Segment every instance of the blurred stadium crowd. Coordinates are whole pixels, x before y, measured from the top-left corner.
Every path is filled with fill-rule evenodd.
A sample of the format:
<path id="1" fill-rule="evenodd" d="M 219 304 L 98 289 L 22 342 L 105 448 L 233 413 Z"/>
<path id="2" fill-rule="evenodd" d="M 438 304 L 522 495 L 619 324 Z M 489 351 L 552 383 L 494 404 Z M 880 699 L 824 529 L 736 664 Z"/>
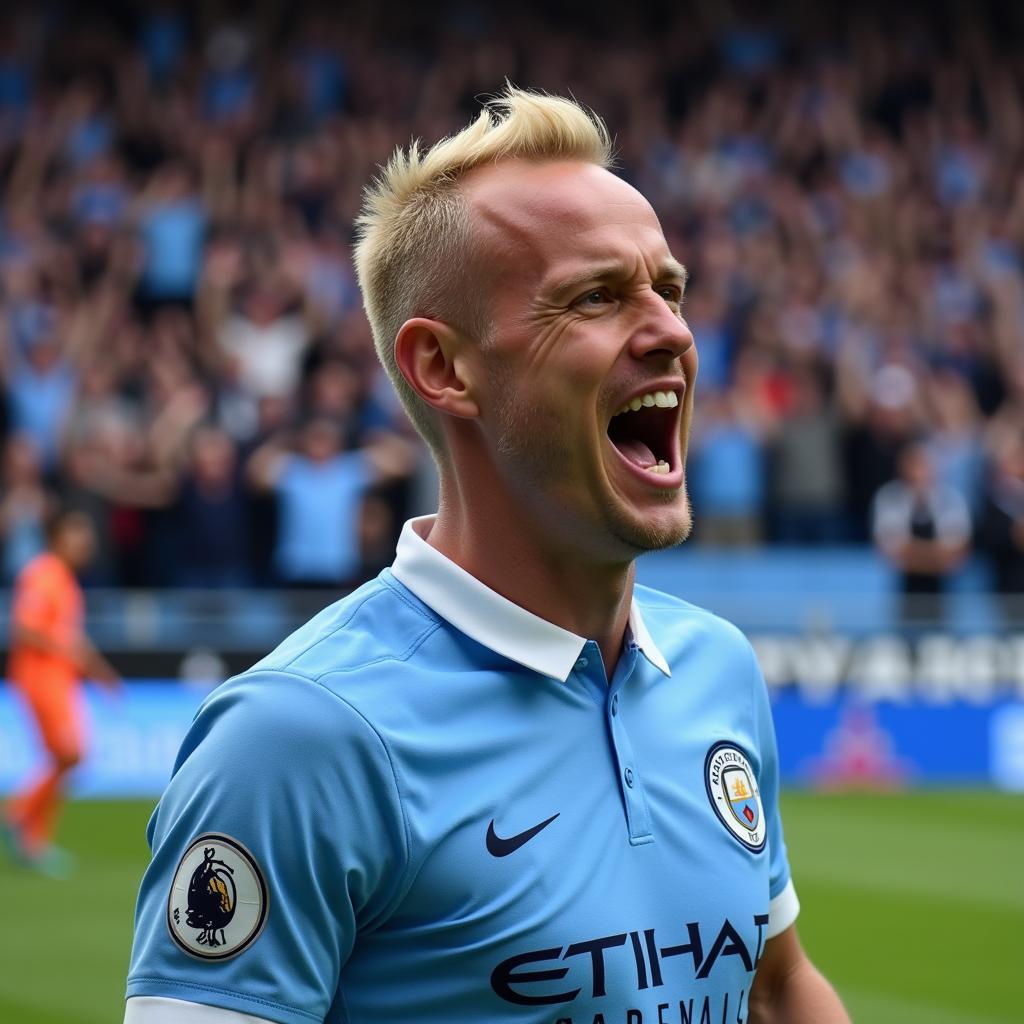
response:
<path id="1" fill-rule="evenodd" d="M 95 518 L 102 544 L 92 583 L 135 586 L 348 585 L 386 563 L 397 524 L 431 491 L 428 464 L 377 366 L 348 255 L 361 188 L 395 145 L 415 135 L 431 140 L 462 125 L 504 81 L 573 94 L 605 116 L 616 135 L 621 173 L 652 199 L 674 251 L 692 273 L 685 310 L 702 362 L 690 475 L 700 537 L 715 544 L 876 542 L 908 575 L 943 576 L 973 549 L 990 556 L 999 590 L 1024 592 L 1024 79 L 1019 12 L 1009 5 L 952 6 L 782 5 L 768 18 L 761 5 L 648 5 L 634 12 L 554 0 L 542 12 L 454 4 L 369 8 L 308 4 L 157 3 L 8 6 L 0 25 L 0 314 L 4 394 L 1 523 L 5 580 L 39 547 L 47 493 L 57 493 Z"/>

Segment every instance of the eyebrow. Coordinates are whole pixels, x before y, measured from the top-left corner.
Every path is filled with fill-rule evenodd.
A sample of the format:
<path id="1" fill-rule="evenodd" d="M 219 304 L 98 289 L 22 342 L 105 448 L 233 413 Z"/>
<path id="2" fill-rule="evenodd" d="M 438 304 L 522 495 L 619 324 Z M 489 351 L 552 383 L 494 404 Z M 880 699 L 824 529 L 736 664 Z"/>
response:
<path id="1" fill-rule="evenodd" d="M 559 279 L 550 288 L 545 290 L 551 298 L 562 297 L 592 282 L 608 280 L 625 280 L 633 275 L 620 262 L 604 265 L 596 265 Z M 661 261 L 654 277 L 654 281 L 674 280 L 679 282 L 680 286 L 685 288 L 689 275 L 685 266 L 671 256 Z"/>

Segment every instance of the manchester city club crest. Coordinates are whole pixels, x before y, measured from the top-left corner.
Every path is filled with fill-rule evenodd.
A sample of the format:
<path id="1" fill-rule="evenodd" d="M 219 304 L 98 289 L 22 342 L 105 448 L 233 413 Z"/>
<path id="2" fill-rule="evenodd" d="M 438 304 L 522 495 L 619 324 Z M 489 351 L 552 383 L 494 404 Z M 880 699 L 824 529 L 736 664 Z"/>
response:
<path id="1" fill-rule="evenodd" d="M 205 960 L 224 960 L 239 954 L 258 937 L 266 920 L 268 909 L 268 895 L 265 881 L 255 858 L 242 844 L 226 835 L 209 833 L 198 837 L 192 842 L 182 858 L 175 873 L 168 902 L 167 921 L 171 937 L 184 952 Z"/>
<path id="2" fill-rule="evenodd" d="M 766 829 L 756 776 L 746 756 L 737 745 L 727 742 L 720 742 L 711 746 L 705 762 L 705 783 L 711 805 L 726 828 L 741 844 L 751 851 L 760 852 L 765 847 Z"/>

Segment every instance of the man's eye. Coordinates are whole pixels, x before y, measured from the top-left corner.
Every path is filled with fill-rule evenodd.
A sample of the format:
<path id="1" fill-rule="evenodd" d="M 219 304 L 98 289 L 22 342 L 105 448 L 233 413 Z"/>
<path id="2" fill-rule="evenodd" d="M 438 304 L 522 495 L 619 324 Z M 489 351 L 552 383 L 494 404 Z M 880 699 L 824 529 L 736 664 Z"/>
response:
<path id="1" fill-rule="evenodd" d="M 610 297 L 606 289 L 596 289 L 583 295 L 578 301 L 578 305 L 593 306 L 597 306 L 605 304 L 611 301 Z"/>
<path id="2" fill-rule="evenodd" d="M 655 290 L 665 301 L 681 307 L 683 299 L 681 290 L 676 286 L 669 285 L 660 287 Z"/>

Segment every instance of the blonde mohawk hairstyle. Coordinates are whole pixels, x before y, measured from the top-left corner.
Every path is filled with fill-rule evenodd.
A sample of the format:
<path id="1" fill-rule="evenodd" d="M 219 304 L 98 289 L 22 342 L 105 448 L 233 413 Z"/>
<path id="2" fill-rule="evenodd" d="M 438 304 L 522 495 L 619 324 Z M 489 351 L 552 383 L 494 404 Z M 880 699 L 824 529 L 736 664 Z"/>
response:
<path id="1" fill-rule="evenodd" d="M 472 169 L 504 160 L 519 159 L 535 162 L 578 160 L 608 168 L 612 162 L 611 142 L 603 121 L 571 99 L 525 91 L 508 84 L 466 128 L 423 151 L 416 140 L 405 150 L 398 148 L 365 193 L 363 209 L 356 222 L 355 266 L 377 352 L 411 420 L 439 459 L 444 457 L 443 439 L 436 412 L 423 402 L 401 374 L 394 353 L 395 339 L 403 323 L 416 315 L 446 321 L 481 338 L 487 329 L 486 316 L 475 305 L 475 290 L 466 266 L 474 250 L 469 211 L 458 183 Z"/>

